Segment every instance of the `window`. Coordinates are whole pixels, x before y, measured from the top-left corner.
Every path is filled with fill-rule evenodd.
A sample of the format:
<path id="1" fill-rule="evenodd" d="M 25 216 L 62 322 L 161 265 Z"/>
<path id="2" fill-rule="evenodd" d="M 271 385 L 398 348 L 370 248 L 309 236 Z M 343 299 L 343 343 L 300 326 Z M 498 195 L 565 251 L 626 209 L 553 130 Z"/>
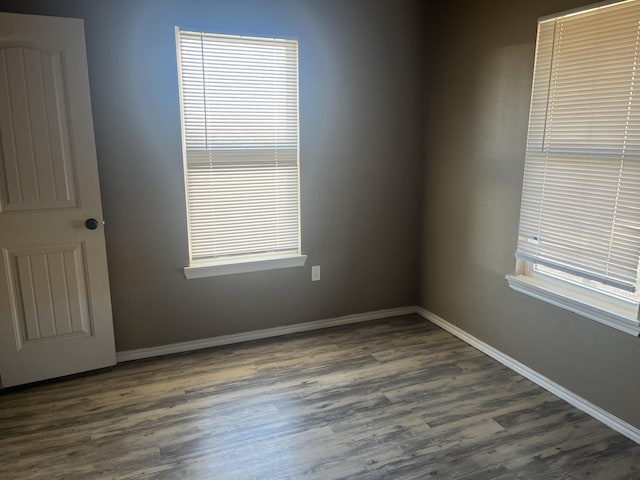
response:
<path id="1" fill-rule="evenodd" d="M 189 235 L 190 265 L 185 268 L 185 276 L 190 278 L 304 265 L 306 256 L 301 255 L 300 238 L 298 110 L 298 41 L 223 35 L 185 31 L 176 28 L 176 35 L 183 138 L 183 150 Z"/>
<path id="2" fill-rule="evenodd" d="M 640 331 L 638 319 L 638 280 L 640 249 L 640 1 L 632 0 L 546 18 L 539 20 L 517 250 L 516 275 L 507 277 L 512 288 L 635 335 Z"/>

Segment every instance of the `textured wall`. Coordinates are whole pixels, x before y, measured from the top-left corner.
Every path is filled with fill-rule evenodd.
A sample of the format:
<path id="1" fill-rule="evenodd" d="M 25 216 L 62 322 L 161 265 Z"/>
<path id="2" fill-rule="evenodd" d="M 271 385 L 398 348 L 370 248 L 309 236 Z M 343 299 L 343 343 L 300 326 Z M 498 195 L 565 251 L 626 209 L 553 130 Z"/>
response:
<path id="1" fill-rule="evenodd" d="M 441 3 L 433 18 L 436 29 L 428 46 L 437 42 L 436 58 L 430 68 L 426 144 L 423 227 L 421 305 L 580 395 L 640 428 L 640 411 L 637 407 L 640 396 L 640 339 L 631 336 L 510 290 L 504 276 L 514 272 L 514 253 L 517 235 L 537 18 L 588 3 L 574 0 L 464 0 Z"/>
<path id="2" fill-rule="evenodd" d="M 400 1 L 166 0 L 96 0 L 0 1 L 0 10 L 84 18 L 97 151 L 103 200 L 117 350 L 127 350 L 413 304 L 418 297 L 420 196 L 423 110 L 421 59 L 421 20 L 417 1 Z M 235 34 L 297 38 L 300 42 L 301 197 L 303 252 L 309 255 L 306 267 L 185 281 L 182 271 L 188 260 L 174 33 L 174 25 L 189 29 Z M 310 282 L 311 265 L 322 266 L 322 281 Z"/>

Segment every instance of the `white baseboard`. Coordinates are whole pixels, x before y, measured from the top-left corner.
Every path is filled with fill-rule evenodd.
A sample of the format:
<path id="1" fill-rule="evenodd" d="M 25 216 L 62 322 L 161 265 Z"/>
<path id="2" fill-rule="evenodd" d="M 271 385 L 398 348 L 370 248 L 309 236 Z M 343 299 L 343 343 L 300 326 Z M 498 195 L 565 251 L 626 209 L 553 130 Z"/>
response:
<path id="1" fill-rule="evenodd" d="M 640 429 L 628 423 L 579 396 L 573 392 L 542 375 L 536 371 L 489 345 L 431 312 L 421 307 L 416 307 L 415 312 L 472 346 L 545 389 L 580 410 L 596 419 L 635 442 L 640 444 Z"/>
<path id="2" fill-rule="evenodd" d="M 384 318 L 415 313 L 432 322 L 450 333 L 550 392 L 575 407 L 637 443 L 640 444 L 640 429 L 606 411 L 509 356 L 489 345 L 424 308 L 416 306 L 407 306 L 308 322 L 259 330 L 171 344 L 162 346 L 117 352 L 116 357 L 118 363 L 122 362 L 231 344 L 326 328 Z"/>
<path id="3" fill-rule="evenodd" d="M 213 347 L 238 343 L 290 334 L 315 330 L 337 326 L 384 318 L 416 313 L 416 306 L 407 306 L 344 316 L 296 324 L 214 337 L 147 348 L 121 351 L 116 353 L 116 359 L 118 363 L 134 360 L 184 352 Z"/>

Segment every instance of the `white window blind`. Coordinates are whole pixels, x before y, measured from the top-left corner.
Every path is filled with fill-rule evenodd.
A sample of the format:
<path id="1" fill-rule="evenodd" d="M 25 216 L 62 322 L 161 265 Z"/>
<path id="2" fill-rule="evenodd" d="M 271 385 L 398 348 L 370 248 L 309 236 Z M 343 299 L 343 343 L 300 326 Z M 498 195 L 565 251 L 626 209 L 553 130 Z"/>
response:
<path id="1" fill-rule="evenodd" d="M 539 22 L 527 144 L 517 257 L 538 264 L 630 291 L 636 289 L 640 251 L 640 63 L 640 2 L 633 0 L 546 20 Z"/>
<path id="2" fill-rule="evenodd" d="M 191 263 L 300 254 L 298 132 L 298 41 L 243 37 L 184 31 L 176 29 L 182 120 Z"/>

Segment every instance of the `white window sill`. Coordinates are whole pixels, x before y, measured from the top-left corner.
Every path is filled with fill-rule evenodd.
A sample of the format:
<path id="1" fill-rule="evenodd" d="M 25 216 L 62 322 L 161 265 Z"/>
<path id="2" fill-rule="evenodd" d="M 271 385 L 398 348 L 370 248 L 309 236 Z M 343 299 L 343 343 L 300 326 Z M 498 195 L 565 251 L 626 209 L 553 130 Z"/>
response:
<path id="1" fill-rule="evenodd" d="M 215 276 L 252 272 L 301 266 L 305 264 L 307 255 L 288 255 L 283 256 L 253 259 L 247 259 L 197 264 L 193 264 L 184 268 L 184 274 L 187 279 L 201 278 Z"/>
<path id="2" fill-rule="evenodd" d="M 525 275 L 508 275 L 506 278 L 511 288 L 521 293 L 525 294 L 627 333 L 636 336 L 640 333 L 640 323 L 637 318 L 638 310 L 638 304 L 630 301 L 576 287 L 568 283 L 562 282 L 550 281 L 540 277 Z"/>

